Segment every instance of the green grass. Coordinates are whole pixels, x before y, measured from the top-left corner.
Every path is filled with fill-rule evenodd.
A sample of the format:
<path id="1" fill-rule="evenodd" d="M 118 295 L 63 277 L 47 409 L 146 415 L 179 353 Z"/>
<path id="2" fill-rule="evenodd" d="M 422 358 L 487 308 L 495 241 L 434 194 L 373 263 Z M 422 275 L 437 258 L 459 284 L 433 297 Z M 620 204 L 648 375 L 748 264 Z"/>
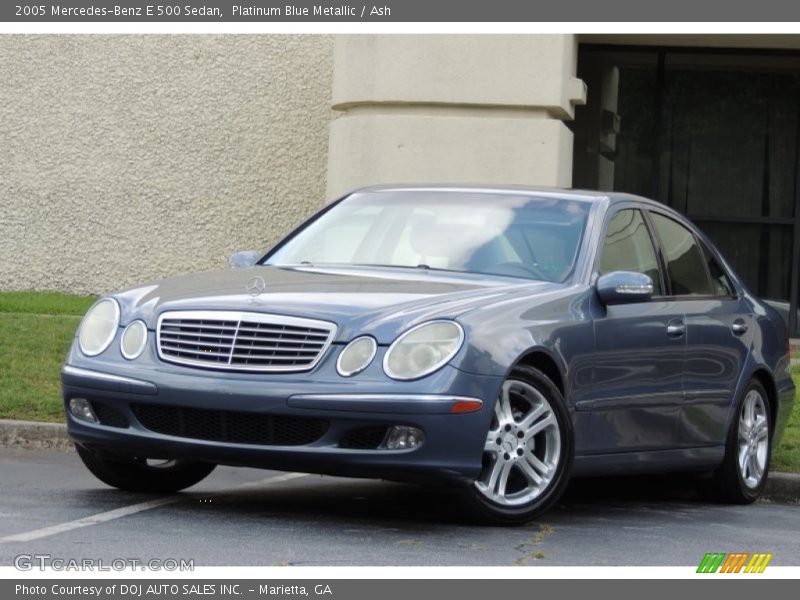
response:
<path id="1" fill-rule="evenodd" d="M 16 313 L 50 315 L 63 315 L 82 316 L 97 298 L 90 296 L 83 296 L 53 292 L 1 292 L 0 297 L 0 313 Z"/>
<path id="2" fill-rule="evenodd" d="M 0 294 L 0 418 L 46 421 L 62 421 L 59 371 L 82 315 L 96 299 L 92 297 L 54 293 L 8 292 Z M 798 397 L 781 444 L 774 452 L 772 470 L 800 472 L 800 397 Z M 794 379 L 800 391 L 800 365 L 793 368 Z"/>
<path id="3" fill-rule="evenodd" d="M 0 294 L 0 418 L 46 421 L 62 421 L 59 371 L 82 315 L 96 299 L 90 297 L 56 293 L 9 292 Z"/>
<path id="4" fill-rule="evenodd" d="M 800 472 L 800 365 L 792 367 L 793 378 L 797 387 L 795 399 L 795 404 L 780 445 L 774 450 L 772 460 L 771 469 L 778 471 Z"/>

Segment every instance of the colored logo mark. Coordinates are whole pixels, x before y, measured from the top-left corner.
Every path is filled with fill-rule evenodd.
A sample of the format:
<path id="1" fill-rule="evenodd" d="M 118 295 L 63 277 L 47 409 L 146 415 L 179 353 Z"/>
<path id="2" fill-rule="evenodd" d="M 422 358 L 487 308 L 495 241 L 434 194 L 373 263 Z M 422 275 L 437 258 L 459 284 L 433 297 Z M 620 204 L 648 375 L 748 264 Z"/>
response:
<path id="1" fill-rule="evenodd" d="M 773 553 L 754 553 L 738 552 L 736 553 L 706 553 L 695 572 L 699 573 L 763 573 L 773 556 Z"/>

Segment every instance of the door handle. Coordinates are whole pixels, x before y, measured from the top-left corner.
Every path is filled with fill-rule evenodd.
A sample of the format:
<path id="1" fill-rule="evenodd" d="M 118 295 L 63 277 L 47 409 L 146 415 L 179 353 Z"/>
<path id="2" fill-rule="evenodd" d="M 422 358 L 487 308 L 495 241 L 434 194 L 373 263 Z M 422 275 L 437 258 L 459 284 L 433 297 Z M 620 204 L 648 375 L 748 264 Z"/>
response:
<path id="1" fill-rule="evenodd" d="M 736 335 L 742 335 L 747 331 L 748 327 L 744 321 L 739 319 L 733 322 L 731 326 L 732 332 Z"/>
<path id="2" fill-rule="evenodd" d="M 667 326 L 667 334 L 668 336 L 677 338 L 682 336 L 685 334 L 686 328 L 685 324 L 681 321 L 672 321 Z"/>

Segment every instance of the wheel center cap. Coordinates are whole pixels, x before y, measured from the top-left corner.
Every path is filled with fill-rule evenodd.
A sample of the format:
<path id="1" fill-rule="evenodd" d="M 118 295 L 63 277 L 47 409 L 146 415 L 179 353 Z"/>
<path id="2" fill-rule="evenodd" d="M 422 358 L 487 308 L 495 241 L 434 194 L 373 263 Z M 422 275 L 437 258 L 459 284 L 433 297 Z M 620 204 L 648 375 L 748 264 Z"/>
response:
<path id="1" fill-rule="evenodd" d="M 503 450 L 508 453 L 511 453 L 515 451 L 517 446 L 517 437 L 512 434 L 506 434 L 503 439 L 502 446 Z"/>

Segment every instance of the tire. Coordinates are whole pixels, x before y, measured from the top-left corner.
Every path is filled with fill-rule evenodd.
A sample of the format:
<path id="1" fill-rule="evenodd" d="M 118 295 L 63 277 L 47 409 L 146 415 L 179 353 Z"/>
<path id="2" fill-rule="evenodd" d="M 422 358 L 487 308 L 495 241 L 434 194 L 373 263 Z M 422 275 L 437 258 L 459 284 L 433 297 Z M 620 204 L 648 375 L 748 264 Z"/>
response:
<path id="1" fill-rule="evenodd" d="M 713 473 L 710 479 L 701 482 L 701 493 L 710 499 L 726 503 L 743 504 L 752 503 L 760 497 L 766 484 L 769 471 L 772 446 L 772 435 L 773 427 L 769 397 L 763 385 L 757 380 L 753 379 L 748 384 L 736 405 L 736 409 L 727 434 L 724 461 Z M 754 415 L 755 423 L 748 423 L 754 418 L 747 415 Z"/>
<path id="2" fill-rule="evenodd" d="M 533 367 L 521 366 L 514 369 L 502 386 L 485 444 L 482 463 L 482 471 L 478 479 L 463 492 L 463 498 L 470 515 L 479 521 L 494 524 L 521 524 L 536 518 L 553 506 L 564 492 L 571 472 L 574 452 L 574 436 L 572 422 L 563 397 L 559 390 L 545 374 Z"/>
<path id="3" fill-rule="evenodd" d="M 127 491 L 154 493 L 173 493 L 189 487 L 201 481 L 212 472 L 216 465 L 209 463 L 182 460 L 166 461 L 159 465 L 151 465 L 143 458 L 115 456 L 76 445 L 77 453 L 90 472 L 101 481 L 112 487 Z"/>

